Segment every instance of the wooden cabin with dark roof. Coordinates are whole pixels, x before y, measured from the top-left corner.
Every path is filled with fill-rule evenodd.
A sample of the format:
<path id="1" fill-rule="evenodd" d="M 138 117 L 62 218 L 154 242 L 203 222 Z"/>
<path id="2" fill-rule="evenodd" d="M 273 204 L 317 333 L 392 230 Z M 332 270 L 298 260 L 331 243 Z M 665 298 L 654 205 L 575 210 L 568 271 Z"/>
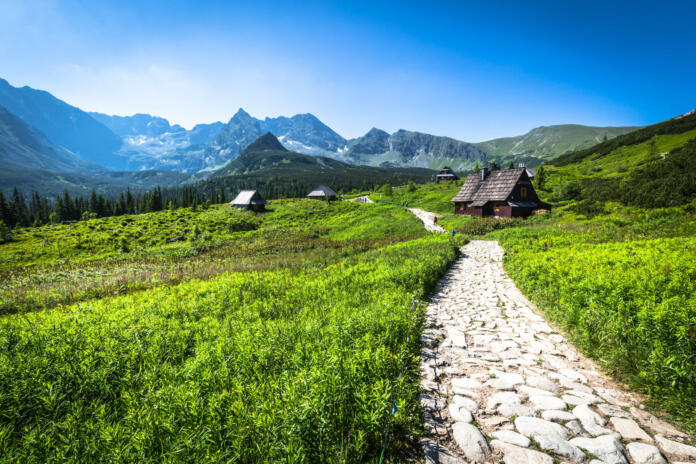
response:
<path id="1" fill-rule="evenodd" d="M 264 211 L 267 203 L 256 190 L 242 190 L 235 199 L 230 202 L 231 206 L 258 212 Z"/>
<path id="2" fill-rule="evenodd" d="M 337 199 L 337 194 L 334 190 L 329 187 L 325 185 L 319 185 L 306 196 L 311 199 L 324 200 L 329 200 L 329 201 Z"/>
<path id="3" fill-rule="evenodd" d="M 442 180 L 458 180 L 459 178 L 450 167 L 445 166 L 436 176 L 436 181 L 438 182 Z"/>
<path id="4" fill-rule="evenodd" d="M 539 200 L 525 168 L 491 171 L 485 168 L 481 172 L 469 175 L 459 192 L 452 200 L 455 214 L 477 216 L 492 216 L 504 218 L 521 217 L 526 217 L 539 209 L 550 209 L 550 205 Z"/>

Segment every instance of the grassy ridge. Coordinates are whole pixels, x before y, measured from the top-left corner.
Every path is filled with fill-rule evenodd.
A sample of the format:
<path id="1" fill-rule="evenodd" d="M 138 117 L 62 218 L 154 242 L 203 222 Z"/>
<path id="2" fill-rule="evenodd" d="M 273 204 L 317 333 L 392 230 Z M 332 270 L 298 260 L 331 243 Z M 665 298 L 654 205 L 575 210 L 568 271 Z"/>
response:
<path id="1" fill-rule="evenodd" d="M 417 371 L 421 312 L 414 310 L 412 298 L 421 299 L 456 256 L 456 249 L 446 237 L 432 236 L 364 254 L 354 260 L 309 273 L 278 271 L 223 274 L 207 281 L 194 280 L 179 285 L 85 303 L 64 309 L 3 318 L 0 346 L 0 453 L 6 460 L 24 462 L 361 462 L 378 457 L 393 401 L 400 408 L 391 427 L 395 434 L 388 447 L 390 455 L 405 449 L 406 436 L 419 428 Z"/>
<path id="2" fill-rule="evenodd" d="M 498 239 L 506 251 L 505 268 L 526 295 L 530 297 L 549 318 L 565 328 L 577 346 L 614 375 L 650 395 L 655 407 L 668 412 L 692 433 L 696 431 L 696 312 L 696 213 L 693 204 L 684 207 L 650 211 L 614 207 L 616 211 L 588 220 L 566 214 L 553 223 L 494 232 L 491 237 Z"/>
<path id="3" fill-rule="evenodd" d="M 584 214 L 601 214 L 601 203 L 609 201 L 617 201 L 627 205 L 648 208 L 682 205 L 691 201 L 696 193 L 696 114 L 649 126 L 586 149 L 553 160 L 544 166 L 545 178 L 538 193 L 545 199 L 555 203 L 576 202 L 573 209 Z"/>

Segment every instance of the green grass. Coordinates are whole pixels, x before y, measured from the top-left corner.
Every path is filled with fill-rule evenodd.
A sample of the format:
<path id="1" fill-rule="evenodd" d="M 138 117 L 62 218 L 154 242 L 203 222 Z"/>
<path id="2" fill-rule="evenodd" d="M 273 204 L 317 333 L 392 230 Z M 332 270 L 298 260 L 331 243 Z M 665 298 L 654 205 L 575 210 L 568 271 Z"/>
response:
<path id="1" fill-rule="evenodd" d="M 376 250 L 322 269 L 305 272 L 286 270 L 222 274 L 206 281 L 197 280 L 128 295 L 92 301 L 70 307 L 3 318 L 0 347 L 0 455 L 12 462 L 373 462 L 380 453 L 393 402 L 398 406 L 387 448 L 389 459 L 400 460 L 410 453 L 422 424 L 418 404 L 418 368 L 422 307 L 418 304 L 456 256 L 455 247 L 445 236 L 432 236 Z"/>
<path id="2" fill-rule="evenodd" d="M 77 222 L 72 224 L 19 229 L 13 241 L 0 246 L 0 313 L 32 311 L 94 298 L 146 289 L 166 284 L 174 284 L 193 278 L 207 278 L 226 271 L 248 271 L 281 268 L 303 269 L 328 265 L 346 257 L 389 244 L 426 235 L 421 222 L 400 208 L 388 205 L 364 205 L 348 202 L 324 202 L 303 199 L 271 201 L 268 213 L 256 214 L 221 205 L 197 211 L 190 208 Z M 183 241 L 167 242 L 180 236 Z M 122 251 L 122 240 L 129 251 Z"/>
<path id="3" fill-rule="evenodd" d="M 494 232 L 487 237 L 498 239 L 505 250 L 505 268 L 521 289 L 553 321 L 565 328 L 573 341 L 584 353 L 600 362 L 604 369 L 633 387 L 650 395 L 652 405 L 658 412 L 666 411 L 689 432 L 696 432 L 696 303 L 696 204 L 658 210 L 644 210 L 611 205 L 606 205 L 606 212 L 591 219 L 567 213 L 556 214 L 554 221 Z"/>

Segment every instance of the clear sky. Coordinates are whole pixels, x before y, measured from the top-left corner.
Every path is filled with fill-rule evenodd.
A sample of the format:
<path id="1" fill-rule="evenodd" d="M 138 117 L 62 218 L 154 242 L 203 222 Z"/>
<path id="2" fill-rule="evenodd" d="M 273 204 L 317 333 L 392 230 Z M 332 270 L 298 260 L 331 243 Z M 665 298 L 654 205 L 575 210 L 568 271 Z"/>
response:
<path id="1" fill-rule="evenodd" d="M 15 85 L 44 89 L 84 110 L 123 115 L 144 112 L 161 116 L 190 128 L 196 123 L 228 120 L 240 106 L 257 118 L 311 112 L 345 137 L 357 137 L 375 126 L 391 132 L 401 128 L 449 136 L 472 142 L 498 137 L 521 134 L 536 126 L 564 123 L 599 125 L 641 125 L 663 120 L 696 107 L 696 1 L 684 1 L 479 1 L 320 2 L 158 1 L 0 0 L 0 75 Z"/>

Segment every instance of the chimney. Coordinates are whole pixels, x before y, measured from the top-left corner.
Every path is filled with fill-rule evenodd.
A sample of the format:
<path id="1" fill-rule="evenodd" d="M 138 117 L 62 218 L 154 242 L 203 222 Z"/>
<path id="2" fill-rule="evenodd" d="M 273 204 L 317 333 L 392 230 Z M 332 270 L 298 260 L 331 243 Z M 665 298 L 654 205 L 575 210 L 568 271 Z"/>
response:
<path id="1" fill-rule="evenodd" d="M 484 167 L 481 171 L 481 181 L 485 180 L 489 173 L 489 171 L 487 167 Z"/>

